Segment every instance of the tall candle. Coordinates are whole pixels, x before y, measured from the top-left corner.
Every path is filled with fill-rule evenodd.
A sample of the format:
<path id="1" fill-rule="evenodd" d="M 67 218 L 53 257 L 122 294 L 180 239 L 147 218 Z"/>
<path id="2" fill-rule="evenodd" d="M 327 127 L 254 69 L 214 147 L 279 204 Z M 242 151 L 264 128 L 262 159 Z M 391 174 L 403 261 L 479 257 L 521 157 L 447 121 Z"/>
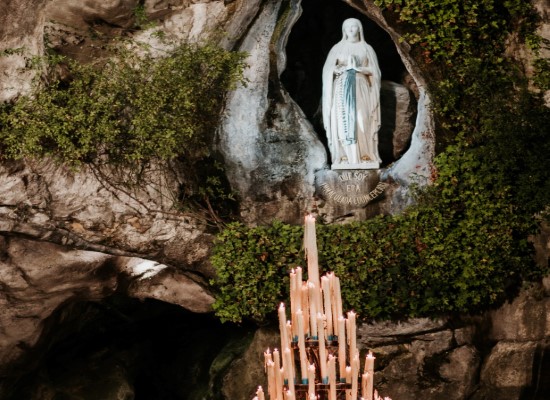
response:
<path id="1" fill-rule="evenodd" d="M 331 355 L 330 354 L 328 358 L 329 380 L 329 400 L 337 400 L 336 393 L 336 372 L 335 357 Z"/>
<path id="2" fill-rule="evenodd" d="M 275 385 L 276 399 L 279 400 L 283 399 L 283 377 L 281 369 L 280 354 L 278 350 L 274 348 L 273 355 L 274 365 L 275 381 Z"/>
<path id="3" fill-rule="evenodd" d="M 336 303 L 336 313 L 337 317 L 343 316 L 342 307 L 342 303 L 340 287 L 340 281 L 339 279 L 336 275 L 334 278 L 334 295 Z"/>
<path id="4" fill-rule="evenodd" d="M 346 383 L 350 383 L 352 380 L 352 373 L 351 366 L 347 366 L 346 369 Z M 351 396 L 352 392 L 351 389 L 346 389 L 346 400 L 351 400 Z"/>
<path id="5" fill-rule="evenodd" d="M 314 283 L 318 288 L 319 284 L 318 256 L 316 237 L 315 222 L 315 218 L 311 215 L 307 215 L 305 218 L 304 243 L 304 246 L 306 253 L 308 268 L 308 280 Z"/>
<path id="6" fill-rule="evenodd" d="M 308 369 L 308 394 L 311 399 L 312 394 L 315 398 L 316 393 L 315 392 L 315 365 L 313 364 L 309 364 Z"/>
<path id="7" fill-rule="evenodd" d="M 269 361 L 272 361 L 272 357 L 269 347 L 264 354 L 264 368 L 265 370 Z"/>
<path id="8" fill-rule="evenodd" d="M 338 350 L 339 366 L 340 380 L 345 379 L 346 355 L 346 346 L 345 323 L 345 318 L 339 316 L 338 321 L 338 325 L 339 329 L 338 338 L 339 349 Z"/>
<path id="9" fill-rule="evenodd" d="M 351 380 L 352 386 L 351 400 L 357 400 L 358 392 L 358 385 L 359 363 L 359 356 L 358 351 L 353 357 L 351 364 L 352 374 Z"/>
<path id="10" fill-rule="evenodd" d="M 309 295 L 309 288 L 307 282 L 303 282 L 301 289 L 302 291 L 302 309 L 304 317 L 304 329 L 306 336 L 309 336 L 311 331 L 310 328 L 310 324 L 309 301 L 308 299 Z"/>
<path id="11" fill-rule="evenodd" d="M 321 277 L 322 290 L 323 288 L 324 306 L 324 313 L 326 316 L 326 330 L 327 338 L 333 336 L 333 326 L 332 313 L 331 294 L 329 278 L 325 276 Z"/>
<path id="12" fill-rule="evenodd" d="M 259 386 L 257 390 L 256 394 L 258 398 L 258 400 L 265 400 L 265 396 L 263 390 L 261 386 Z"/>
<path id="13" fill-rule="evenodd" d="M 356 343 L 356 316 L 355 312 L 351 311 L 349 312 L 348 313 L 348 319 L 349 331 L 348 329 L 349 337 L 349 348 L 350 360 L 354 357 L 357 350 Z"/>
<path id="14" fill-rule="evenodd" d="M 328 277 L 329 281 L 330 290 L 331 296 L 331 301 L 332 309 L 331 311 L 332 315 L 334 335 L 338 335 L 338 318 L 342 315 L 338 315 L 337 306 L 337 302 L 335 292 L 335 277 L 334 273 L 331 272 L 326 275 Z"/>
<path id="15" fill-rule="evenodd" d="M 317 313 L 317 321 L 319 329 L 319 354 L 320 364 L 321 380 L 325 383 L 328 378 L 327 365 L 327 359 L 325 343 L 325 339 L 323 331 L 324 331 L 323 326 L 323 317 L 321 313 Z"/>
<path id="16" fill-rule="evenodd" d="M 297 310 L 296 315 L 298 326 L 298 343 L 300 359 L 300 363 L 302 383 L 303 383 L 307 376 L 308 367 L 306 350 L 305 345 L 305 340 L 304 331 L 303 324 L 304 326 L 303 314 L 301 310 Z"/>
<path id="17" fill-rule="evenodd" d="M 374 382 L 373 383 L 374 377 L 374 362 L 375 358 L 372 353 L 370 350 L 367 356 L 366 355 L 365 364 L 365 372 L 368 372 L 366 400 L 373 400 Z"/>
<path id="18" fill-rule="evenodd" d="M 288 347 L 290 347 L 290 344 L 288 339 L 288 335 L 286 327 L 286 316 L 284 303 L 281 303 L 279 308 L 278 310 L 279 324 L 281 340 L 281 349 L 283 350 Z M 283 362 L 283 367 L 284 365 L 284 360 Z"/>
<path id="19" fill-rule="evenodd" d="M 284 357 L 285 363 L 284 365 L 285 377 L 287 381 L 288 389 L 290 392 L 294 393 L 294 366 L 292 362 L 292 357 L 290 348 L 287 347 L 284 351 Z"/>
<path id="20" fill-rule="evenodd" d="M 291 350 L 291 363 L 293 371 L 293 376 L 296 377 L 296 375 L 294 372 L 295 360 L 294 355 L 294 351 Z M 290 336 L 292 331 L 292 325 L 290 321 L 287 321 L 287 332 L 288 336 Z M 289 348 L 291 348 L 290 346 L 289 344 Z"/>
<path id="21" fill-rule="evenodd" d="M 309 307 L 311 330 L 311 336 L 316 337 L 318 336 L 317 317 L 317 313 L 316 294 L 317 288 L 315 284 L 311 282 L 308 283 L 309 295 Z"/>
<path id="22" fill-rule="evenodd" d="M 294 299 L 296 303 L 296 310 L 301 309 L 303 310 L 301 298 L 302 280 L 302 269 L 301 267 L 297 267 L 295 271 L 296 275 L 295 285 L 294 289 L 295 295 Z"/>
<path id="23" fill-rule="evenodd" d="M 270 400 L 275 400 L 277 399 L 276 388 L 275 373 L 274 366 L 275 366 L 274 362 L 270 360 L 267 364 L 268 389 L 269 396 Z"/>
<path id="24" fill-rule="evenodd" d="M 297 334 L 296 328 L 297 326 L 295 314 L 297 309 L 296 306 L 296 274 L 294 269 L 292 269 L 289 275 L 290 279 L 290 303 L 291 315 L 292 327 L 293 327 L 290 338 L 292 341 L 294 338 Z"/>
<path id="25" fill-rule="evenodd" d="M 361 385 L 361 391 L 362 399 L 366 400 L 367 398 L 367 382 L 369 374 L 368 373 L 364 373 L 362 374 Z"/>

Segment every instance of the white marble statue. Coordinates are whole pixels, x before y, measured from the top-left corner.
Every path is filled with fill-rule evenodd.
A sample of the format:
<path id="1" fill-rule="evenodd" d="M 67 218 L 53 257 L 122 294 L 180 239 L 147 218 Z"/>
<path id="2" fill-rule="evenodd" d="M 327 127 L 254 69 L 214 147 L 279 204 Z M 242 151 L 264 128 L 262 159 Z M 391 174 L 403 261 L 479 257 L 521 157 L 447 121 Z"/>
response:
<path id="1" fill-rule="evenodd" d="M 343 39 L 331 48 L 323 69 L 323 84 L 322 99 L 323 121 L 327 136 L 332 162 L 332 169 L 375 169 L 379 167 L 381 161 L 378 150 L 378 132 L 381 123 L 380 106 L 380 97 L 381 75 L 376 55 L 372 47 L 365 42 L 362 25 L 359 20 L 351 18 L 344 21 L 342 27 Z"/>

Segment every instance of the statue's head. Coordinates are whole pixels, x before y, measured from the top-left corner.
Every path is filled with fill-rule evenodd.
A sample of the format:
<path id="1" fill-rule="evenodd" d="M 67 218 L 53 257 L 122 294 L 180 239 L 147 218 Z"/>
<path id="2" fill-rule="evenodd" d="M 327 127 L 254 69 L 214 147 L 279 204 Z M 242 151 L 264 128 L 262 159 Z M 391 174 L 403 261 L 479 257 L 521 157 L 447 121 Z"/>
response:
<path id="1" fill-rule="evenodd" d="M 363 30 L 361 22 L 355 18 L 349 18 L 344 21 L 342 27 L 343 40 L 348 40 L 356 38 L 360 41 L 364 41 Z"/>

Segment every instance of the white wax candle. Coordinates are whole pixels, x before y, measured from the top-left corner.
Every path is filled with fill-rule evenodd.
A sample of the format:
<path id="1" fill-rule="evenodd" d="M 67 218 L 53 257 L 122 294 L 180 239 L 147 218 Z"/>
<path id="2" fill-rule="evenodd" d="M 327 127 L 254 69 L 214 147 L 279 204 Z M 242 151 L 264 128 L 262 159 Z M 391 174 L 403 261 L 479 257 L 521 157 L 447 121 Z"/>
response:
<path id="1" fill-rule="evenodd" d="M 293 393 L 294 393 L 294 366 L 292 362 L 292 357 L 290 348 L 287 347 L 284 351 L 284 357 L 285 363 L 283 368 L 285 372 L 285 377 L 287 381 L 287 386 L 289 391 Z"/>
<path id="2" fill-rule="evenodd" d="M 321 377 L 323 381 L 328 378 L 327 363 L 327 359 L 325 343 L 325 339 L 322 327 L 323 327 L 323 317 L 321 313 L 317 313 L 317 322 L 319 327 L 321 327 L 319 331 L 319 357 Z"/>
<path id="3" fill-rule="evenodd" d="M 351 383 L 352 379 L 352 373 L 351 368 L 352 367 L 348 366 L 346 368 L 346 383 Z M 351 389 L 346 389 L 346 400 L 351 400 L 351 396 L 352 392 Z"/>
<path id="4" fill-rule="evenodd" d="M 303 282 L 301 289 L 302 291 L 302 309 L 304 317 L 304 332 L 306 336 L 309 336 L 311 331 L 310 328 L 310 324 L 309 301 L 308 299 L 309 295 L 309 290 L 307 282 Z"/>
<path id="5" fill-rule="evenodd" d="M 352 382 L 352 391 L 351 396 L 352 400 L 357 400 L 358 392 L 358 385 L 359 363 L 359 353 L 357 352 L 354 356 L 352 360 L 351 366 L 352 372 L 351 376 Z"/>
<path id="6" fill-rule="evenodd" d="M 261 386 L 259 386 L 256 393 L 258 400 L 265 400 L 265 396 L 263 390 Z"/>
<path id="7" fill-rule="evenodd" d="M 310 282 L 308 283 L 309 295 L 309 307 L 311 331 L 311 336 L 315 337 L 318 336 L 317 317 L 317 313 L 316 294 L 317 288 L 314 283 Z"/>
<path id="8" fill-rule="evenodd" d="M 365 359 L 365 367 L 364 372 L 367 372 L 372 373 L 374 369 L 374 366 L 375 358 L 372 352 L 373 351 L 369 351 Z"/>
<path id="9" fill-rule="evenodd" d="M 301 374 L 302 380 L 306 379 L 307 375 L 307 369 L 308 367 L 306 350 L 305 345 L 305 340 L 304 331 L 303 324 L 304 326 L 303 314 L 301 310 L 297 310 L 296 315 L 298 326 L 298 345 L 299 349 Z"/>
<path id="10" fill-rule="evenodd" d="M 349 337 L 349 350 L 350 358 L 354 357 L 356 353 L 357 349 L 356 344 L 356 316 L 355 312 L 351 311 L 349 313 L 348 311 Z"/>
<path id="11" fill-rule="evenodd" d="M 374 362 L 375 358 L 370 350 L 367 356 L 366 355 L 365 364 L 365 370 L 368 374 L 367 387 L 367 391 L 366 400 L 373 400 L 374 382 L 373 383 L 374 375 Z"/>
<path id="12" fill-rule="evenodd" d="M 302 281 L 302 269 L 301 267 L 297 267 L 295 271 L 296 272 L 295 289 L 294 287 L 295 294 L 296 310 L 300 309 L 302 310 L 304 309 L 302 305 L 301 297 Z"/>
<path id="13" fill-rule="evenodd" d="M 315 365 L 313 364 L 309 364 L 308 369 L 308 394 L 311 399 L 312 394 L 315 398 L 316 393 L 315 392 Z"/>
<path id="14" fill-rule="evenodd" d="M 295 318 L 295 314 L 297 309 L 296 306 L 296 274 L 294 269 L 292 269 L 289 275 L 290 279 L 290 302 L 291 318 L 293 329 L 290 336 L 291 341 L 297 335 L 296 328 L 297 326 Z"/>
<path id="15" fill-rule="evenodd" d="M 264 354 L 264 368 L 265 370 L 269 361 L 272 361 L 272 358 L 271 353 L 269 347 Z"/>
<path id="16" fill-rule="evenodd" d="M 291 346 L 288 339 L 288 335 L 286 327 L 286 316 L 284 303 L 281 303 L 279 308 L 278 310 L 279 324 L 281 340 L 281 349 L 284 349 Z M 283 362 L 283 367 L 284 365 L 284 360 Z"/>
<path id="17" fill-rule="evenodd" d="M 294 353 L 294 352 L 289 344 L 289 348 L 291 349 L 291 363 L 293 371 L 294 371 L 295 362 Z M 291 321 L 287 321 L 287 332 L 289 337 L 290 337 L 292 330 L 292 326 L 290 322 Z M 295 375 L 297 374 L 293 373 L 294 377 L 297 376 Z"/>
<path id="18" fill-rule="evenodd" d="M 333 323 L 333 327 L 334 335 L 338 335 L 338 318 L 342 315 L 338 315 L 337 306 L 337 302 L 335 292 L 335 276 L 333 272 L 327 274 L 327 276 L 329 280 L 331 299 L 332 311 L 331 309 Z"/>
<path id="19" fill-rule="evenodd" d="M 330 354 L 328 358 L 329 380 L 329 400 L 337 400 L 336 393 L 336 368 L 335 357 L 331 355 Z"/>
<path id="20" fill-rule="evenodd" d="M 308 281 L 314 282 L 317 287 L 319 286 L 318 252 L 317 247 L 315 225 L 315 218 L 311 215 L 307 215 L 305 218 L 304 245 L 304 249 L 305 248 L 308 266 Z"/>
<path id="21" fill-rule="evenodd" d="M 340 378 L 345 379 L 346 355 L 346 346 L 345 323 L 345 318 L 339 316 L 338 321 L 339 332 L 338 335 L 338 345 L 339 343 L 338 357 Z"/>
<path id="22" fill-rule="evenodd" d="M 275 365 L 273 361 L 269 361 L 267 364 L 267 368 L 268 388 L 268 392 L 270 400 L 277 400 L 276 389 L 275 372 L 274 367 Z"/>
<path id="23" fill-rule="evenodd" d="M 321 279 L 322 288 L 323 292 L 324 304 L 324 313 L 326 317 L 326 330 L 327 338 L 333 335 L 333 330 L 332 309 L 331 294 L 329 278 L 324 275 Z"/>
<path id="24" fill-rule="evenodd" d="M 342 301 L 340 287 L 340 281 L 339 279 L 336 275 L 334 278 L 334 294 L 336 302 L 336 312 L 337 317 L 343 316 L 342 305 Z"/>
<path id="25" fill-rule="evenodd" d="M 361 393 L 362 399 L 364 399 L 366 400 L 367 396 L 367 387 L 368 373 L 364 373 L 363 375 L 362 373 L 361 386 Z"/>
<path id="26" fill-rule="evenodd" d="M 273 352 L 274 365 L 275 381 L 275 385 L 276 399 L 279 400 L 283 398 L 283 375 L 281 370 L 280 355 L 279 351 L 275 348 Z"/>

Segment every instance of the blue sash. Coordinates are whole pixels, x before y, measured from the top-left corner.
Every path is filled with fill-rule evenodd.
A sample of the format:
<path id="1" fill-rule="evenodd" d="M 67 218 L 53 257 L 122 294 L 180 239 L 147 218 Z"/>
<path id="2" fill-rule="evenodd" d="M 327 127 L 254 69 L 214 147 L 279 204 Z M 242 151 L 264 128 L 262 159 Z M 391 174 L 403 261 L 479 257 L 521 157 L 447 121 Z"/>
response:
<path id="1" fill-rule="evenodd" d="M 356 132 L 356 72 L 354 69 L 350 69 L 345 72 L 343 87 L 344 97 L 343 101 L 344 105 L 343 110 L 344 124 L 344 144 L 348 145 L 357 143 Z"/>

